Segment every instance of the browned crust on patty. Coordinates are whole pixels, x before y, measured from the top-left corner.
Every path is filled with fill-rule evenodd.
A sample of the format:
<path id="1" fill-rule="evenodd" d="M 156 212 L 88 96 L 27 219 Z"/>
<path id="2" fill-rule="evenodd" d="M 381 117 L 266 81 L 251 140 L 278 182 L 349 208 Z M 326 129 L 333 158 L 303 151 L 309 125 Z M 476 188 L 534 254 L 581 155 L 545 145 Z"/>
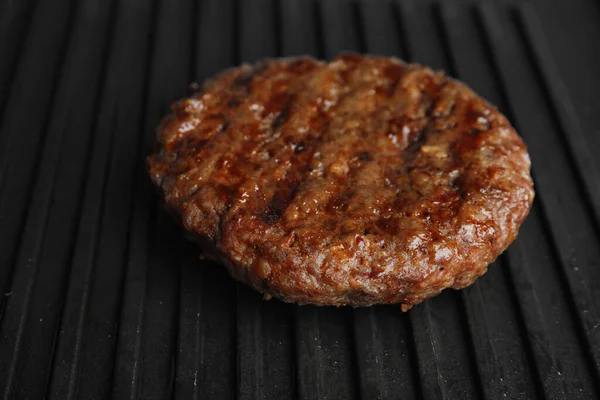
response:
<path id="1" fill-rule="evenodd" d="M 532 203 L 534 195 L 527 148 L 504 116 L 463 84 L 422 66 L 405 64 L 397 59 L 344 55 L 329 63 L 303 58 L 271 60 L 226 71 L 204 85 L 200 92 L 173 105 L 172 112 L 158 128 L 158 150 L 147 159 L 151 178 L 164 195 L 165 202 L 208 255 L 223 262 L 232 276 L 260 291 L 289 302 L 334 305 L 366 306 L 378 303 L 402 303 L 405 309 L 449 287 L 462 288 L 472 283 L 513 240 Z"/>

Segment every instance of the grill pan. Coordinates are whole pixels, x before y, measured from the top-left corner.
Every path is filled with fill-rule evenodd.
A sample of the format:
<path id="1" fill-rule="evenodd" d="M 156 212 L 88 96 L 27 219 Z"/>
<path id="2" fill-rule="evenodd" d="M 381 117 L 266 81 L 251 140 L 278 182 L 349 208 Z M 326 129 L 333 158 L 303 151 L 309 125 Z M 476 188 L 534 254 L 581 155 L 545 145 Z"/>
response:
<path id="1" fill-rule="evenodd" d="M 0 392 L 3 399 L 137 399 L 190 398 L 288 399 L 593 399 L 600 394 L 600 175 L 532 4 L 525 3 L 400 1 L 288 0 L 111 0 L 26 0 L 2 2 L 0 18 Z M 198 249 L 182 239 L 181 232 L 165 217 L 143 166 L 157 124 L 171 102 L 187 94 L 188 82 L 203 80 L 224 68 L 266 57 L 307 54 L 330 60 L 343 50 L 395 56 L 441 69 L 464 81 L 508 116 L 530 148 L 537 198 L 517 240 L 473 286 L 458 292 L 449 290 L 403 314 L 398 306 L 379 306 L 365 309 L 300 307 L 275 301 L 262 301 L 260 295 L 233 281 L 219 265 L 198 259 Z"/>

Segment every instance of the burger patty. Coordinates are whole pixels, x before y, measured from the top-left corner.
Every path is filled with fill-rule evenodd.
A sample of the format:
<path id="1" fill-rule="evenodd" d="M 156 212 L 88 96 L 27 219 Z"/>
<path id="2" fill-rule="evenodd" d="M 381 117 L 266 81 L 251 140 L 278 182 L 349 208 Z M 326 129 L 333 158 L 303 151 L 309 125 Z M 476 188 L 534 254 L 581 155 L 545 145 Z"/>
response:
<path id="1" fill-rule="evenodd" d="M 205 83 L 195 94 L 174 104 L 158 129 L 156 151 L 147 159 L 151 178 L 164 196 L 166 204 L 208 257 L 221 261 L 234 277 L 266 295 L 299 304 L 368 306 L 379 303 L 401 303 L 403 311 L 448 287 L 457 289 L 470 285 L 514 239 L 535 198 L 526 147 L 505 117 L 463 84 L 424 67 L 395 59 L 349 54 L 328 63 L 305 57 L 269 60 L 228 70 Z"/>

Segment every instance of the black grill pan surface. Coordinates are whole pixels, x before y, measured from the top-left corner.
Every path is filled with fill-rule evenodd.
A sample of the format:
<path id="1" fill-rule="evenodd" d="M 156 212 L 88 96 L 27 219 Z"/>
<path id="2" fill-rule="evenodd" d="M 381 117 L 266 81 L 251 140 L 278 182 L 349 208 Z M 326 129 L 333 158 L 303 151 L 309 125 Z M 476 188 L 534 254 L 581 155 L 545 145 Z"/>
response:
<path id="1" fill-rule="evenodd" d="M 110 0 L 4 0 L 0 2 L 0 394 L 3 399 L 230 399 L 600 399 L 600 176 L 593 152 L 551 51 L 535 7 L 528 3 L 325 0 Z M 448 290 L 403 314 L 398 306 L 378 306 L 364 309 L 299 307 L 274 300 L 264 302 L 259 294 L 233 281 L 219 265 L 198 259 L 198 252 L 164 214 L 145 171 L 144 159 L 150 148 L 156 126 L 172 102 L 187 94 L 190 81 L 200 82 L 224 68 L 269 57 L 308 54 L 329 60 L 344 51 L 394 56 L 440 69 L 463 81 L 505 113 L 530 147 L 537 198 L 517 240 L 473 286 L 461 291 Z"/>

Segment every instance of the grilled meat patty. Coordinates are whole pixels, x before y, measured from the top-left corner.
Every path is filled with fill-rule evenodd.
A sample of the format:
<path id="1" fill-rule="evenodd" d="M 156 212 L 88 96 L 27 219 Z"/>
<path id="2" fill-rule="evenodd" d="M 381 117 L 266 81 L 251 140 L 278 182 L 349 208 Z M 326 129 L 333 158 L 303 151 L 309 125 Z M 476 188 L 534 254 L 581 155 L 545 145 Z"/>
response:
<path id="1" fill-rule="evenodd" d="M 157 151 L 148 158 L 150 176 L 171 209 L 207 256 L 223 262 L 232 276 L 266 295 L 301 304 L 367 306 L 379 303 L 401 303 L 404 310 L 449 287 L 457 289 L 470 285 L 514 239 L 532 204 L 534 194 L 526 146 L 504 116 L 461 83 L 419 65 L 409 65 L 399 60 L 350 54 L 328 63 L 304 57 L 268 60 L 226 71 L 203 85 L 195 94 L 172 105 L 172 112 L 159 126 Z"/>

